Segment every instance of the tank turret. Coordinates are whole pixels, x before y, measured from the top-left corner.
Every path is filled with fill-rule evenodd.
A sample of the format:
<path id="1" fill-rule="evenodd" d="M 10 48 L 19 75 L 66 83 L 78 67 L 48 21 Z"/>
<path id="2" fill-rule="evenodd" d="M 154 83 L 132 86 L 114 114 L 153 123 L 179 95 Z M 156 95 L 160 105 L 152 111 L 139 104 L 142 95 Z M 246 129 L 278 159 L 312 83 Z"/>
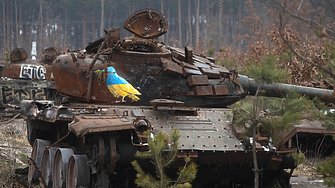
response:
<path id="1" fill-rule="evenodd" d="M 91 43 L 83 50 L 66 53 L 57 57 L 53 64 L 53 72 L 55 83 L 55 88 L 60 92 L 74 99 L 92 102 L 106 103 L 108 104 L 122 102 L 122 104 L 143 105 L 150 105 L 151 100 L 160 98 L 180 101 L 184 102 L 184 106 L 223 107 L 232 104 L 245 97 L 247 93 L 251 94 L 255 93 L 255 83 L 244 76 L 239 76 L 236 72 L 228 70 L 224 67 L 214 64 L 212 59 L 194 53 L 190 47 L 179 49 L 167 46 L 156 39 L 167 32 L 168 25 L 163 15 L 158 11 L 147 9 L 136 12 L 125 21 L 124 28 L 134 34 L 134 37 L 120 38 L 120 28 L 105 30 L 105 36 Z M 268 96 L 279 96 L 286 89 L 294 89 L 300 93 L 319 97 L 326 100 L 331 100 L 332 91 L 328 91 L 295 86 L 274 84 L 266 86 L 262 89 L 269 89 Z M 110 82 L 117 79 L 119 82 Z M 107 71 L 113 68 L 113 72 Z"/>

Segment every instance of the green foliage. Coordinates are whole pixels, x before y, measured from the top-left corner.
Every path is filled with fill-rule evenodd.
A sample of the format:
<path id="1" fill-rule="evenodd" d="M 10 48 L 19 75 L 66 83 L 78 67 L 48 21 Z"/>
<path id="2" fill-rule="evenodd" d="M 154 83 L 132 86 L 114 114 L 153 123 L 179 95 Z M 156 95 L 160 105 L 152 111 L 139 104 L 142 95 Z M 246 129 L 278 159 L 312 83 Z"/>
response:
<path id="1" fill-rule="evenodd" d="M 281 70 L 278 66 L 276 62 L 277 62 L 277 56 L 270 54 L 266 55 L 262 58 L 262 62 L 257 62 L 253 59 L 249 59 L 247 63 L 246 70 L 246 75 L 252 78 L 254 78 L 257 83 L 263 83 L 270 84 L 274 82 L 281 82 L 286 80 L 288 75 L 287 74 L 286 70 Z"/>
<path id="2" fill-rule="evenodd" d="M 327 40 L 327 42 L 325 42 L 323 52 L 323 57 L 327 59 L 328 59 L 326 66 L 326 68 L 330 70 L 334 70 L 335 68 L 335 43 L 334 45 L 330 44 Z M 329 74 L 324 72 L 322 72 L 322 78 L 326 78 L 331 80 L 329 81 L 332 83 L 334 83 L 334 79 L 331 77 L 329 77 Z"/>
<path id="3" fill-rule="evenodd" d="M 297 166 L 300 164 L 301 164 L 305 163 L 306 159 L 305 155 L 302 153 L 298 154 L 297 152 L 293 153 L 292 154 L 292 158 L 294 159 L 296 167 Z"/>
<path id="4" fill-rule="evenodd" d="M 283 131 L 292 127 L 294 122 L 295 123 L 299 121 L 303 112 L 309 110 L 310 102 L 308 98 L 297 94 L 291 91 L 285 94 L 284 98 L 270 98 L 259 100 L 257 95 L 253 101 L 246 102 L 239 108 L 233 109 L 234 119 L 234 124 L 247 127 L 246 131 L 246 135 L 250 135 L 252 127 L 258 125 L 258 131 L 272 137 L 275 144 L 279 143 L 280 139 L 275 133 L 277 131 Z M 277 57 L 271 54 L 263 57 L 262 62 L 255 62 L 254 60 L 250 59 L 246 68 L 247 75 L 254 78 L 257 83 L 261 84 L 265 83 L 269 84 L 282 81 L 288 76 L 285 70 L 281 70 L 277 65 Z"/>
<path id="5" fill-rule="evenodd" d="M 99 75 L 104 72 L 106 71 L 103 69 L 99 69 L 94 71 L 93 72 Z"/>
<path id="6" fill-rule="evenodd" d="M 316 172 L 321 173 L 324 177 L 324 184 L 328 186 L 335 186 L 335 157 L 329 159 L 327 159 L 321 163 L 322 164 L 316 166 Z"/>
<path id="7" fill-rule="evenodd" d="M 164 170 L 166 168 L 173 162 L 176 156 L 178 149 L 178 141 L 180 137 L 179 131 L 175 130 L 171 131 L 169 136 L 165 135 L 160 132 L 154 136 L 154 139 L 150 135 L 150 130 L 145 133 L 148 138 L 148 143 L 149 151 L 141 152 L 136 152 L 136 157 L 147 159 L 151 159 L 151 163 L 155 166 L 156 170 L 156 178 L 149 174 L 144 172 L 136 160 L 132 162 L 132 164 L 137 172 L 135 183 L 140 187 L 151 188 L 169 188 L 167 187 L 187 188 L 192 187 L 190 182 L 195 179 L 197 171 L 197 167 L 195 163 L 190 162 L 190 158 L 185 158 L 185 165 L 179 168 L 178 176 L 177 180 L 173 181 L 165 175 Z"/>
<path id="8" fill-rule="evenodd" d="M 274 133 L 277 131 L 284 131 L 291 128 L 293 124 L 298 122 L 305 111 L 309 111 L 310 102 L 308 98 L 297 94 L 291 91 L 286 94 L 283 98 L 267 98 L 263 105 L 258 105 L 258 113 L 257 122 L 259 125 L 259 131 L 273 138 L 274 145 L 280 141 L 280 138 Z M 241 126 L 245 126 L 250 128 L 246 130 L 245 136 L 251 136 L 251 131 L 251 126 L 255 120 L 255 118 L 253 115 L 253 101 L 244 101 L 240 108 L 233 109 L 234 119 L 234 124 Z"/>
<path id="9" fill-rule="evenodd" d="M 207 56 L 212 57 L 214 54 L 215 48 L 213 48 L 213 40 L 210 40 L 210 46 L 208 50 L 207 51 Z"/>
<path id="10" fill-rule="evenodd" d="M 335 127 L 335 113 L 330 111 L 329 107 L 327 106 L 323 103 L 317 98 L 313 99 L 313 104 L 311 105 L 312 113 L 315 117 L 314 119 L 318 119 L 322 121 L 322 126 L 326 128 L 327 129 L 334 129 Z"/>
<path id="11" fill-rule="evenodd" d="M 327 129 L 334 129 L 335 127 L 335 114 L 334 112 L 330 112 L 329 110 L 324 113 L 326 114 L 323 114 L 320 118 L 320 120 L 324 121 L 323 122 L 322 126 L 323 126 Z"/>

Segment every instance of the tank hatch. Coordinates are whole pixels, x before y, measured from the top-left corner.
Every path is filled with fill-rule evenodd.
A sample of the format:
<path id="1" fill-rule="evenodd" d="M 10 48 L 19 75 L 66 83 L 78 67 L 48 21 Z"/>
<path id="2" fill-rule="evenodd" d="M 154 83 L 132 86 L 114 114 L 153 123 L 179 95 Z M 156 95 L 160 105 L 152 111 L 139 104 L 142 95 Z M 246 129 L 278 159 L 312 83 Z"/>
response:
<path id="1" fill-rule="evenodd" d="M 134 13 L 130 16 L 128 18 L 125 22 L 123 26 L 124 28 L 140 38 L 145 38 L 147 39 L 156 38 L 166 33 L 168 29 L 168 24 L 163 14 L 153 9 L 143 9 L 145 10 L 140 10 Z"/>
<path id="2" fill-rule="evenodd" d="M 10 56 L 11 62 L 17 61 L 24 60 L 28 58 L 28 55 L 26 51 L 22 48 L 16 48 L 11 52 Z"/>

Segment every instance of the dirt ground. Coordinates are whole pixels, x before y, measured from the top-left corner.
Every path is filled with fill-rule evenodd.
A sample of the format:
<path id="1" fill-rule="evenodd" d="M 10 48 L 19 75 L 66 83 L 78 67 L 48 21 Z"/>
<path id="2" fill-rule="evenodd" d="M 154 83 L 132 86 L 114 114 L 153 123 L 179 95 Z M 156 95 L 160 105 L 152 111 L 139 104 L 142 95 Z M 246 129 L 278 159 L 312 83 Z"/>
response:
<path id="1" fill-rule="evenodd" d="M 322 188 L 326 188 L 327 186 L 323 184 L 322 175 L 315 172 L 316 168 L 316 163 L 314 164 L 307 162 L 304 164 L 302 164 L 297 167 L 294 171 L 290 180 L 290 182 L 292 186 L 292 188 L 317 188 L 315 187 Z M 319 163 L 323 160 L 321 160 L 317 162 Z"/>
<path id="2" fill-rule="evenodd" d="M 14 180 L 12 176 L 14 173 L 14 169 L 27 167 L 28 163 L 28 158 L 30 155 L 32 149 L 29 144 L 27 140 L 27 135 L 26 131 L 25 122 L 21 119 L 16 119 L 9 124 L 0 125 L 0 187 L 20 187 L 12 185 L 18 185 Z M 323 185 L 322 175 L 315 173 L 316 166 L 311 163 L 307 163 L 298 166 L 295 170 L 290 181 L 293 188 L 313 188 L 317 187 L 321 188 L 325 188 L 328 186 Z M 33 186 L 36 188 L 41 186 Z"/>

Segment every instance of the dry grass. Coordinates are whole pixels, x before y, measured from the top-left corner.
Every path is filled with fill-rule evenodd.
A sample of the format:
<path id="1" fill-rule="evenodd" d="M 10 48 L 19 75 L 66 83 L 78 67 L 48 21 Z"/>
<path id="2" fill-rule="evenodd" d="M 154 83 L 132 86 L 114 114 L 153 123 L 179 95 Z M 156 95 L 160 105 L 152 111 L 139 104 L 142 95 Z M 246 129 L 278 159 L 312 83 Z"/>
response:
<path id="1" fill-rule="evenodd" d="M 27 139 L 27 134 L 25 130 L 21 128 L 19 130 L 15 123 L 23 124 L 23 121 L 14 121 L 11 123 L 0 126 L 0 187 L 16 187 L 15 182 L 12 177 L 14 173 L 16 168 L 24 168 L 28 166 L 28 161 L 27 157 L 30 157 L 31 148 Z"/>
<path id="2" fill-rule="evenodd" d="M 322 176 L 322 175 L 316 172 L 316 164 L 310 163 L 311 162 L 308 162 L 301 164 L 296 167 L 292 175 L 295 176 L 306 176 L 317 177 L 321 178 Z"/>

